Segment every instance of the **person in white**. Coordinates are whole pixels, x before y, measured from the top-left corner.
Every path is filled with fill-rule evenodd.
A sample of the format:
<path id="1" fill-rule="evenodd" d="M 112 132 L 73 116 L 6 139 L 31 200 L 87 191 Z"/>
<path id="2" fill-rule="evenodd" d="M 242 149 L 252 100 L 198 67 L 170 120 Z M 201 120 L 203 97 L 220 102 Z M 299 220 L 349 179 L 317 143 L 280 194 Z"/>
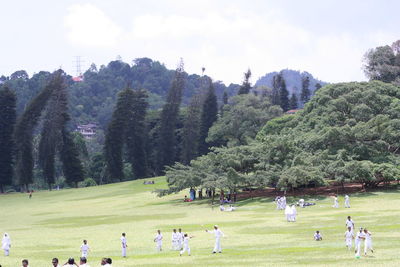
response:
<path id="1" fill-rule="evenodd" d="M 281 200 L 280 196 L 277 196 L 275 199 L 276 205 L 276 209 L 279 210 L 281 209 Z"/>
<path id="2" fill-rule="evenodd" d="M 69 258 L 66 264 L 63 265 L 63 267 L 74 267 L 79 266 L 75 263 L 74 258 Z"/>
<path id="3" fill-rule="evenodd" d="M 220 207 L 220 211 L 225 211 L 225 208 L 221 203 Z"/>
<path id="4" fill-rule="evenodd" d="M 180 251 L 183 247 L 183 245 L 184 233 L 183 235 L 182 230 L 180 227 L 178 230 L 179 245 L 179 249 Z"/>
<path id="5" fill-rule="evenodd" d="M 304 206 L 304 201 L 305 203 L 304 199 L 300 199 L 299 202 L 298 202 L 300 207 L 303 208 Z"/>
<path id="6" fill-rule="evenodd" d="M 52 261 L 52 266 L 55 267 L 60 267 L 58 258 L 53 258 Z"/>
<path id="7" fill-rule="evenodd" d="M 216 252 L 222 253 L 221 242 L 221 237 L 224 237 L 224 233 L 219 229 L 217 225 L 214 225 L 214 230 L 211 231 L 207 230 L 205 231 L 207 232 L 215 235 L 215 245 L 212 253 L 218 253 Z"/>
<path id="8" fill-rule="evenodd" d="M 183 246 L 183 250 L 180 251 L 180 255 L 181 257 L 183 253 L 187 251 L 189 256 L 191 255 L 190 247 L 189 244 L 189 240 L 194 237 L 192 236 L 189 237 L 187 234 L 184 234 Z"/>
<path id="9" fill-rule="evenodd" d="M 282 210 L 285 209 L 286 205 L 287 205 L 286 202 L 286 197 L 284 196 L 282 197 L 281 197 L 280 201 L 281 199 L 281 208 Z"/>
<path id="10" fill-rule="evenodd" d="M 348 216 L 346 222 L 346 228 L 350 227 L 352 232 L 354 232 L 354 223 L 352 219 L 351 220 L 351 216 Z"/>
<path id="11" fill-rule="evenodd" d="M 292 211 L 289 205 L 286 205 L 285 212 L 284 211 L 287 221 L 289 222 L 291 221 L 291 217 Z"/>
<path id="12" fill-rule="evenodd" d="M 346 230 L 344 237 L 345 235 L 345 241 L 346 247 L 349 249 L 347 250 L 351 250 L 352 246 L 352 241 L 354 238 L 354 236 L 352 228 L 349 225 L 347 232 Z"/>
<path id="13" fill-rule="evenodd" d="M 338 197 L 336 195 L 333 197 L 334 201 L 333 208 L 339 208 Z"/>
<path id="14" fill-rule="evenodd" d="M 364 255 L 368 255 L 367 254 L 368 249 L 369 251 L 370 249 L 373 254 L 372 240 L 372 236 L 371 238 L 372 235 L 371 232 L 369 232 L 365 227 L 364 232 L 365 239 L 364 248 Z"/>
<path id="15" fill-rule="evenodd" d="M 350 200 L 348 195 L 345 195 L 345 204 L 344 202 L 345 208 L 350 208 Z"/>
<path id="16" fill-rule="evenodd" d="M 83 240 L 83 243 L 80 248 L 81 253 L 82 253 L 81 257 L 85 257 L 86 258 L 88 257 L 88 253 L 90 249 L 89 245 L 87 244 L 87 240 Z"/>
<path id="17" fill-rule="evenodd" d="M 162 251 L 162 243 L 163 237 L 160 230 L 157 230 L 157 233 L 154 239 L 154 242 L 156 242 L 156 247 L 157 251 L 160 251 L 158 252 Z"/>
<path id="18" fill-rule="evenodd" d="M 126 234 L 124 233 L 122 233 L 122 235 L 120 239 L 121 240 L 122 256 L 122 257 L 126 257 L 126 252 L 128 245 L 127 247 L 127 243 Z"/>
<path id="19" fill-rule="evenodd" d="M 81 256 L 80 261 L 79 267 L 90 267 L 87 263 L 87 258 L 86 257 L 82 257 Z"/>
<path id="20" fill-rule="evenodd" d="M 318 231 L 316 231 L 314 235 L 314 240 L 317 241 L 322 241 L 322 236 L 320 232 Z"/>
<path id="21" fill-rule="evenodd" d="M 295 205 L 292 205 L 291 210 L 291 215 L 290 217 L 292 222 L 295 222 L 296 221 L 297 211 Z"/>
<path id="22" fill-rule="evenodd" d="M 29 264 L 27 259 L 23 259 L 25 260 L 22 260 L 22 267 L 29 267 Z"/>
<path id="23" fill-rule="evenodd" d="M 2 239 L 2 249 L 4 250 L 4 254 L 5 256 L 9 256 L 9 252 L 11 247 L 11 241 L 10 236 L 6 233 L 4 233 L 4 235 Z"/>
<path id="24" fill-rule="evenodd" d="M 172 238 L 171 236 L 172 244 L 172 249 L 175 250 L 180 250 L 180 234 L 175 230 L 177 229 L 173 229 Z"/>
<path id="25" fill-rule="evenodd" d="M 365 240 L 365 235 L 363 231 L 363 227 L 362 229 L 361 227 L 359 233 L 358 231 L 355 239 L 355 255 L 356 257 L 360 257 L 360 253 L 361 245 L 362 241 Z"/>

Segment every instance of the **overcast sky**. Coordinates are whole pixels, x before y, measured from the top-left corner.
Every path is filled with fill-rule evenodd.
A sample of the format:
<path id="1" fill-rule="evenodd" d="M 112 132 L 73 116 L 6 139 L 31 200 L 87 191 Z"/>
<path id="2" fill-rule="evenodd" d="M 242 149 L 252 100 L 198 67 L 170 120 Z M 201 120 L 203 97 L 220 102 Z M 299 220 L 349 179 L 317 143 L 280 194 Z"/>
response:
<path id="1" fill-rule="evenodd" d="M 265 73 L 286 68 L 311 72 L 318 79 L 330 82 L 366 80 L 361 68 L 363 54 L 370 48 L 391 43 L 400 38 L 400 15 L 400 1 L 370 0 L 278 0 L 271 1 L 207 0 L 198 1 L 186 0 L 57 0 L 37 0 L 33 1 L 13 0 L 1 0 L 0 15 L 0 75 L 9 75 L 16 70 L 25 69 L 30 74 L 43 70 L 52 71 L 61 67 L 70 74 L 74 75 L 74 56 L 81 56 L 87 69 L 92 62 L 97 65 L 106 64 L 120 55 L 125 62 L 131 63 L 134 58 L 147 57 L 163 62 L 169 68 L 175 68 L 180 58 L 184 59 L 186 72 L 199 74 L 203 65 L 208 75 L 225 83 L 240 82 L 246 69 L 251 68 L 254 82 Z"/>

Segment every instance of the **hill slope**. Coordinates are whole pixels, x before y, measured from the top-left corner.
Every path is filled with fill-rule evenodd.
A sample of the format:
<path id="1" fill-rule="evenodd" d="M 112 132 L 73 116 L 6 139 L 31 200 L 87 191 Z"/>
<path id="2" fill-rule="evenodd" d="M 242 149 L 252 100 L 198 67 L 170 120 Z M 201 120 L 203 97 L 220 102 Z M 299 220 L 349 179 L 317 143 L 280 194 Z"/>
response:
<path id="1" fill-rule="evenodd" d="M 0 264 L 5 267 L 20 266 L 21 259 L 28 258 L 32 267 L 49 266 L 52 258 L 57 256 L 63 264 L 68 257 L 79 257 L 79 248 L 83 239 L 87 239 L 92 251 L 89 255 L 89 265 L 98 267 L 102 257 L 111 257 L 115 267 L 148 266 L 270 266 L 317 265 L 352 266 L 361 263 L 365 266 L 376 266 L 384 262 L 386 266 L 399 266 L 400 260 L 397 256 L 397 249 L 400 245 L 399 234 L 395 230 L 400 225 L 399 218 L 400 212 L 392 208 L 400 204 L 400 196 L 399 192 L 374 193 L 351 196 L 352 209 L 331 209 L 331 199 L 318 198 L 316 206 L 299 210 L 298 222 L 287 224 L 281 211 L 276 211 L 272 199 L 258 199 L 241 201 L 236 212 L 220 212 L 218 208 L 211 209 L 208 200 L 185 203 L 181 201 L 185 192 L 159 199 L 151 193 L 154 189 L 167 186 L 163 178 L 156 178 L 156 185 L 143 185 L 143 180 L 86 188 L 46 192 L 34 192 L 32 200 L 25 194 L 0 195 L 0 207 L 1 215 L 0 226 L 1 232 L 8 232 L 12 239 L 11 255 L 7 258 L 0 254 Z M 352 252 L 345 249 L 343 240 L 345 217 L 350 214 L 354 219 L 357 227 L 362 226 L 367 227 L 373 232 L 375 252 L 374 257 L 364 257 L 360 260 L 356 261 Z M 176 251 L 171 251 L 171 229 L 180 227 L 195 237 L 190 241 L 192 256 L 179 256 Z M 226 236 L 222 239 L 223 254 L 212 255 L 213 236 L 203 231 L 215 224 L 219 224 Z M 164 251 L 157 254 L 153 240 L 157 228 L 164 233 Z M 128 258 L 124 259 L 120 258 L 120 234 L 126 231 L 128 242 Z M 322 232 L 325 241 L 317 242 L 312 240 L 313 232 L 318 229 Z M 289 198 L 289 203 L 295 200 Z M 343 204 L 341 196 L 339 200 Z"/>

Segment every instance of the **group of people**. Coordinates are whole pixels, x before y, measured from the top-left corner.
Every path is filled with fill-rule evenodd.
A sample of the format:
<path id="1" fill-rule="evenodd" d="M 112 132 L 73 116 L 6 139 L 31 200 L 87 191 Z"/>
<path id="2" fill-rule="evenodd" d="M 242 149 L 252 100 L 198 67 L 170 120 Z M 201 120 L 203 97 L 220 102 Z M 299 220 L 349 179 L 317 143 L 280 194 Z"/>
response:
<path id="1" fill-rule="evenodd" d="M 229 207 L 225 208 L 225 207 L 222 203 L 220 206 L 220 211 L 224 211 L 231 212 L 236 210 L 236 207 L 232 206 L 234 205 L 229 205 Z"/>
<path id="2" fill-rule="evenodd" d="M 373 253 L 372 240 L 372 235 L 370 231 L 369 232 L 367 228 L 360 227 L 358 232 L 355 235 L 354 232 L 355 226 L 354 222 L 351 218 L 351 216 L 348 216 L 346 222 L 346 226 L 347 230 L 345 233 L 345 240 L 346 246 L 350 251 L 352 248 L 352 240 L 354 239 L 355 254 L 356 258 L 360 258 L 361 248 L 362 243 L 364 240 L 364 255 L 366 255 L 369 250 Z"/>
<path id="3" fill-rule="evenodd" d="M 275 199 L 275 201 L 277 206 L 277 210 L 283 210 L 285 209 L 287 204 L 286 203 L 286 197 L 284 196 L 277 196 Z"/>
<path id="4" fill-rule="evenodd" d="M 87 264 L 87 260 L 85 257 L 81 257 L 78 265 L 74 259 L 75 258 L 69 258 L 67 261 L 64 265 L 59 265 L 59 261 L 58 258 L 53 258 L 52 261 L 52 266 L 55 267 L 91 267 Z M 104 267 L 112 267 L 112 259 L 110 258 L 103 258 L 101 261 L 101 266 Z M 21 263 L 22 265 L 22 267 L 29 267 L 29 262 L 27 259 L 23 259 Z"/>
<path id="5" fill-rule="evenodd" d="M 345 195 L 344 199 L 344 204 L 345 208 L 350 208 L 350 197 L 347 195 Z M 339 196 L 335 195 L 333 197 L 333 202 L 334 202 L 332 207 L 335 208 L 339 208 L 339 204 L 338 197 Z"/>
<path id="6" fill-rule="evenodd" d="M 290 206 L 288 205 L 287 204 L 284 212 L 284 213 L 286 217 L 286 220 L 289 222 L 295 222 L 296 220 L 297 214 L 297 210 L 295 205 L 294 204 Z"/>

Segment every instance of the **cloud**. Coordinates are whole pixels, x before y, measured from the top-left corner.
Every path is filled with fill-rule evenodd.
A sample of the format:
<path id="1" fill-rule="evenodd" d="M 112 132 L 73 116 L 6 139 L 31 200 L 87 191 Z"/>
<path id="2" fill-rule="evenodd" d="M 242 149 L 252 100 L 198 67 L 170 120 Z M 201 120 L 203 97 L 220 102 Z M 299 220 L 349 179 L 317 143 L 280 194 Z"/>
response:
<path id="1" fill-rule="evenodd" d="M 67 36 L 68 41 L 75 45 L 78 45 L 92 47 L 111 47 L 116 45 L 121 37 L 123 30 L 106 15 L 102 10 L 91 4 L 76 4 L 68 8 L 68 13 L 64 18 L 64 26 L 68 29 Z"/>

